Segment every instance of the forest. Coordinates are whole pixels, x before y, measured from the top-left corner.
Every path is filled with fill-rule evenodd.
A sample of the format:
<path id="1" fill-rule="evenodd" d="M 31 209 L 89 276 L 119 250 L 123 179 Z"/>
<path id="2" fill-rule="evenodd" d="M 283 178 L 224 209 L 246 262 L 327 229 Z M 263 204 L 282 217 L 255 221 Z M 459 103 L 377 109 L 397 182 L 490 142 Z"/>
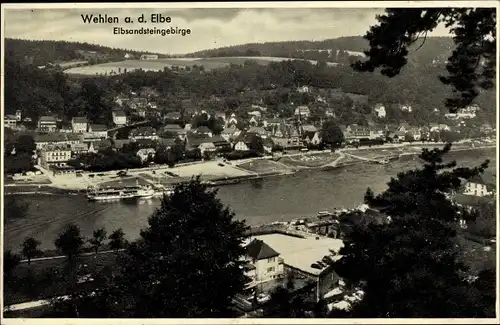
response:
<path id="1" fill-rule="evenodd" d="M 242 65 L 232 64 L 228 67 L 208 71 L 198 68 L 180 73 L 166 67 L 163 72 L 135 71 L 116 76 L 77 78 L 70 77 L 60 70 L 37 69 L 35 64 L 22 64 L 21 59 L 28 50 L 45 54 L 40 57 L 71 59 L 72 48 L 78 48 L 82 44 L 65 42 L 41 42 L 17 40 L 7 40 L 5 62 L 5 110 L 8 115 L 21 108 L 25 117 L 29 117 L 35 122 L 40 115 L 57 114 L 66 122 L 75 116 L 85 115 L 94 123 L 111 123 L 111 111 L 114 106 L 113 99 L 115 95 L 147 87 L 155 88 L 161 97 L 159 104 L 167 111 L 181 111 L 183 100 L 189 99 L 200 108 L 233 112 L 262 99 L 271 112 L 285 117 L 292 114 L 294 105 L 312 105 L 316 115 L 323 115 L 326 106 L 332 108 L 343 124 L 354 123 L 366 123 L 366 117 L 376 103 L 383 103 L 388 111 L 384 122 L 397 123 L 404 121 L 417 125 L 439 122 L 439 116 L 433 113 L 434 108 L 438 108 L 442 115 L 447 112 L 444 103 L 451 90 L 438 79 L 445 70 L 445 62 L 431 61 L 430 57 L 447 57 L 448 38 L 428 38 L 428 45 L 415 52 L 421 63 L 412 65 L 412 52 L 409 62 L 399 75 L 389 78 L 374 73 L 356 72 L 349 65 L 329 66 L 323 61 L 313 64 L 307 61 L 291 60 L 261 65 L 249 59 Z M 331 99 L 323 107 L 315 104 L 314 96 L 297 94 L 296 87 L 305 85 L 328 91 L 336 89 L 338 94 L 364 95 L 369 99 L 365 105 L 353 108 L 352 101 L 346 95 Z M 481 92 L 476 102 L 482 109 L 476 119 L 477 124 L 495 121 L 495 90 Z M 361 38 L 340 38 L 330 44 L 340 44 L 351 49 L 360 50 Z M 308 42 L 283 42 L 283 48 L 303 49 Z M 414 113 L 406 114 L 395 107 L 399 104 L 411 105 Z M 95 50 L 104 48 L 88 44 L 83 48 Z M 330 46 L 327 40 L 321 46 Z M 117 53 L 123 50 L 108 49 Z M 260 52 L 267 55 L 272 53 Z"/>
<path id="2" fill-rule="evenodd" d="M 137 56 L 143 54 L 154 54 L 149 52 L 114 48 L 93 44 L 77 42 L 40 40 L 28 40 L 5 38 L 5 56 L 12 60 L 20 63 L 24 62 L 38 66 L 42 66 L 51 63 L 79 60 L 83 59 L 77 51 L 81 50 L 86 51 L 94 51 L 100 53 L 108 60 L 113 61 L 122 60 L 127 53 Z"/>
<path id="3" fill-rule="evenodd" d="M 186 54 L 187 57 L 216 57 L 239 56 L 264 56 L 294 58 L 301 58 L 313 60 L 323 60 L 331 62 L 340 62 L 345 61 L 342 57 L 330 56 L 325 56 L 327 52 L 321 52 L 317 51 L 329 49 L 341 53 L 344 51 L 361 52 L 365 51 L 368 46 L 368 42 L 360 36 L 351 36 L 319 41 L 298 41 L 278 42 L 252 43 L 206 50 Z M 451 37 L 429 37 L 425 40 L 426 44 L 419 49 L 420 43 L 410 47 L 410 60 L 418 64 L 431 62 L 434 60 L 444 62 L 451 52 L 453 45 L 453 41 Z"/>

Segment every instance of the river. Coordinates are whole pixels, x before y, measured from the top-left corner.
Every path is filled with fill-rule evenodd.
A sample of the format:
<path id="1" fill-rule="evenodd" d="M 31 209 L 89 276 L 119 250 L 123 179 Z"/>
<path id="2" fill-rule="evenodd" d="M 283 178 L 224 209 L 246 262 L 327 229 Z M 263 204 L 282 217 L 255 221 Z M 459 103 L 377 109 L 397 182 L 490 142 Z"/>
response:
<path id="1" fill-rule="evenodd" d="M 218 198 L 233 209 L 238 219 L 245 219 L 249 225 L 256 225 L 279 220 L 285 220 L 316 215 L 318 211 L 331 210 L 342 207 L 349 208 L 361 205 L 366 187 L 371 187 L 376 193 L 384 190 L 389 179 L 399 172 L 417 167 L 421 164 L 417 157 L 407 156 L 386 165 L 379 165 L 362 163 L 330 170 L 305 170 L 292 175 L 272 177 L 219 187 Z M 72 222 L 79 225 L 84 236 L 91 236 L 93 230 L 102 227 L 109 232 L 121 227 L 129 239 L 137 238 L 140 229 L 146 227 L 148 218 L 160 202 L 156 199 L 135 203 L 103 203 L 89 202 L 83 195 L 22 195 L 23 199 L 29 202 L 29 218 L 10 220 L 5 224 L 4 241 L 5 247 L 18 251 L 23 240 L 28 236 L 32 236 L 41 242 L 41 249 L 52 249 L 56 236 L 67 223 Z M 456 152 L 449 154 L 449 159 L 455 159 L 460 166 L 476 166 L 487 158 L 491 161 L 489 170 L 496 175 L 496 153 L 495 149 Z"/>

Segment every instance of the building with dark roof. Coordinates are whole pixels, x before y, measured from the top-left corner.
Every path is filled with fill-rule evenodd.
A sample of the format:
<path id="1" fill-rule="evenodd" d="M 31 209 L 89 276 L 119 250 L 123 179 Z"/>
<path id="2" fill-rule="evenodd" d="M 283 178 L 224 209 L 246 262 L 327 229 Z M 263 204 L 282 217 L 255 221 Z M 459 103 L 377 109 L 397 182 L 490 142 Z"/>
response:
<path id="1" fill-rule="evenodd" d="M 247 283 L 247 288 L 257 287 L 258 286 L 262 288 L 264 284 L 275 280 L 280 279 L 284 276 L 283 259 L 280 258 L 280 254 L 263 241 L 258 239 L 254 239 L 245 246 L 246 252 L 246 259 L 247 263 L 245 269 L 245 275 L 251 279 L 249 283 Z"/>

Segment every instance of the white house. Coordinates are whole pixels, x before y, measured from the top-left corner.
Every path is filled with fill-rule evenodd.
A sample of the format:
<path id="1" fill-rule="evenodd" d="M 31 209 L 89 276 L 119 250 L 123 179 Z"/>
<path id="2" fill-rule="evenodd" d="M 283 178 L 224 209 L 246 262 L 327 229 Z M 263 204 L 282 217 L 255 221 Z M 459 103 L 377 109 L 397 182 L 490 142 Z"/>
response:
<path id="1" fill-rule="evenodd" d="M 237 151 L 246 151 L 250 150 L 249 146 L 247 144 L 244 140 L 241 140 L 237 141 L 234 147 L 234 150 Z"/>
<path id="2" fill-rule="evenodd" d="M 241 131 L 233 127 L 229 128 L 225 128 L 221 133 L 221 137 L 225 140 L 229 142 L 230 142 L 231 137 L 239 135 Z"/>
<path id="3" fill-rule="evenodd" d="M 106 125 L 98 124 L 89 124 L 88 131 L 88 132 L 92 134 L 93 137 L 98 138 L 106 138 L 107 136 L 107 129 Z"/>
<path id="4" fill-rule="evenodd" d="M 122 110 L 117 110 L 112 112 L 113 121 L 116 125 L 120 126 L 121 125 L 126 125 L 127 123 L 127 117 L 126 113 Z"/>
<path id="5" fill-rule="evenodd" d="M 236 126 L 238 122 L 238 121 L 235 114 L 233 112 L 227 122 L 227 126 L 231 127 L 232 126 Z"/>
<path id="6" fill-rule="evenodd" d="M 154 149 L 150 148 L 143 148 L 145 149 L 140 149 L 137 151 L 137 155 L 141 160 L 143 162 L 147 160 L 149 156 L 150 157 L 154 157 L 154 156 L 156 152 Z"/>
<path id="7" fill-rule="evenodd" d="M 381 118 L 385 118 L 386 116 L 386 111 L 385 106 L 381 104 L 377 104 L 374 109 L 375 114 L 376 112 L 377 117 Z"/>
<path id="8" fill-rule="evenodd" d="M 310 109 L 306 106 L 299 106 L 295 108 L 294 115 L 297 116 L 305 118 L 308 118 L 310 115 Z"/>
<path id="9" fill-rule="evenodd" d="M 283 277 L 284 273 L 283 259 L 280 259 L 280 254 L 273 249 L 263 241 L 258 239 L 254 239 L 245 246 L 246 252 L 246 259 L 248 262 L 249 267 L 247 267 L 246 274 L 251 278 L 251 282 L 249 283 L 248 287 L 254 286 Z"/>
<path id="10" fill-rule="evenodd" d="M 5 115 L 4 120 L 4 127 L 11 128 L 15 128 L 17 124 L 17 120 L 16 116 L 12 115 Z"/>
<path id="11" fill-rule="evenodd" d="M 487 174 L 482 174 L 474 176 L 465 183 L 465 188 L 463 194 L 468 195 L 480 196 L 480 197 L 489 195 L 493 194 L 495 185 L 494 181 L 490 180 Z"/>
<path id="12" fill-rule="evenodd" d="M 71 122 L 73 132 L 76 133 L 82 133 L 87 132 L 88 126 L 88 122 L 86 117 L 74 117 Z"/>

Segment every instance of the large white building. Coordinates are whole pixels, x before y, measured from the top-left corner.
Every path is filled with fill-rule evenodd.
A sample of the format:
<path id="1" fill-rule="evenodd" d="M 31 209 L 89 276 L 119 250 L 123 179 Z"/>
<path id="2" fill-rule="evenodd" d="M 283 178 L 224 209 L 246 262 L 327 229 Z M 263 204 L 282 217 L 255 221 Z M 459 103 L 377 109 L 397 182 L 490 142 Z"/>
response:
<path id="1" fill-rule="evenodd" d="M 72 154 L 71 145 L 50 145 L 43 148 L 40 152 L 40 166 L 47 168 L 54 166 L 59 167 L 63 167 L 67 166 L 67 162 L 71 159 Z"/>

